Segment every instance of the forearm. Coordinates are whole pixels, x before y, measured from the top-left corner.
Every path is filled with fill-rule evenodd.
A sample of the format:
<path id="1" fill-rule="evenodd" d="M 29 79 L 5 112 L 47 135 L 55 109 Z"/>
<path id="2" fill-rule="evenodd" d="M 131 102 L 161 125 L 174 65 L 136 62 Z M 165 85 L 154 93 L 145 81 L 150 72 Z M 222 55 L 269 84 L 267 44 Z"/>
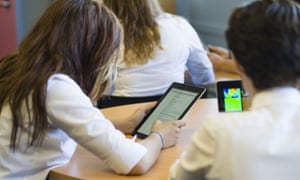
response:
<path id="1" fill-rule="evenodd" d="M 208 58 L 206 57 L 207 58 L 203 58 L 202 61 L 194 60 L 190 60 L 187 64 L 187 69 L 189 73 L 190 80 L 194 85 L 199 86 L 203 85 L 207 85 L 211 84 L 215 82 L 214 71 L 212 64 Z"/>
<path id="2" fill-rule="evenodd" d="M 121 131 L 126 134 L 131 134 L 133 131 L 135 127 L 131 122 L 132 121 L 130 121 L 126 119 L 114 118 L 116 119 L 111 119 L 111 120 L 115 127 Z"/>
<path id="3" fill-rule="evenodd" d="M 218 67 L 218 70 L 225 71 L 225 72 L 238 73 L 237 69 L 233 61 L 231 60 L 223 60 L 225 61 L 221 61 Z"/>
<path id="4" fill-rule="evenodd" d="M 107 118 L 111 121 L 116 128 L 117 129 L 121 131 L 126 134 L 131 134 L 136 126 L 137 126 L 140 121 L 139 119 L 134 117 L 131 113 L 127 113 L 123 112 L 113 111 L 114 112 L 106 113 L 106 112 L 104 113 Z"/>
<path id="5" fill-rule="evenodd" d="M 151 168 L 158 158 L 159 155 L 162 148 L 162 144 L 161 140 L 159 136 L 153 133 L 152 133 L 144 140 L 139 142 L 147 148 L 147 152 L 145 155 L 137 165 L 133 168 L 129 174 L 132 175 L 140 175 L 144 174 Z"/>
<path id="6" fill-rule="evenodd" d="M 111 108 L 115 110 L 108 113 L 104 113 L 112 122 L 116 128 L 126 134 L 131 134 L 138 125 L 150 111 L 154 106 L 157 102 L 150 102 L 148 103 L 144 103 L 143 105 L 131 106 L 132 105 L 128 106 L 127 107 L 124 111 L 124 107 L 120 107 L 121 111 L 116 110 L 117 107 Z M 119 115 L 121 114 L 122 116 Z"/>

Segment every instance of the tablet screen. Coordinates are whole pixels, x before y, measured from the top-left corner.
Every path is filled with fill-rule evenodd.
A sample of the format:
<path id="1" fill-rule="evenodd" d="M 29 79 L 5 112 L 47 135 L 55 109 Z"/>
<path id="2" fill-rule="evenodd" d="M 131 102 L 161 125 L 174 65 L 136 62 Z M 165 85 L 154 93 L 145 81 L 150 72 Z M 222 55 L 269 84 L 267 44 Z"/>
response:
<path id="1" fill-rule="evenodd" d="M 140 138 L 144 138 L 150 134 L 152 125 L 154 121 L 158 119 L 162 121 L 174 120 L 181 119 L 183 116 L 197 99 L 205 93 L 206 88 L 195 87 L 177 83 L 174 83 L 160 100 L 156 106 L 148 115 L 137 128 L 134 133 L 138 135 Z"/>

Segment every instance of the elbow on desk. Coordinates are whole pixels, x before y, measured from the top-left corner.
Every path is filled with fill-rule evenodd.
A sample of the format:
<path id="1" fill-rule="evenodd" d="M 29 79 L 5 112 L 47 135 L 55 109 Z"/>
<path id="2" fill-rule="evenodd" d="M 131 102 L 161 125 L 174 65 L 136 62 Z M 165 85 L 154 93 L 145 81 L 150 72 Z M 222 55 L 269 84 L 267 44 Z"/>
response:
<path id="1" fill-rule="evenodd" d="M 147 173 L 150 168 L 145 166 L 146 165 L 141 165 L 143 164 L 139 163 L 126 175 L 138 175 L 136 176 L 141 175 L 143 175 Z"/>

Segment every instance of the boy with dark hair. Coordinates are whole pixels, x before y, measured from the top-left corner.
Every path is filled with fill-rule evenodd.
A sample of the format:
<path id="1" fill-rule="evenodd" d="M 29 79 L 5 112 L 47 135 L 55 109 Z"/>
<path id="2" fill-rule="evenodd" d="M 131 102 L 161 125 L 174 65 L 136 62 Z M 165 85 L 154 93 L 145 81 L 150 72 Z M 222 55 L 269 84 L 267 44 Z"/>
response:
<path id="1" fill-rule="evenodd" d="M 247 91 L 254 97 L 250 110 L 240 113 L 224 113 L 211 116 L 204 123 L 203 127 L 196 132 L 192 139 L 192 143 L 187 150 L 171 168 L 170 179 L 185 179 L 244 180 L 298 180 L 300 176 L 299 166 L 300 162 L 300 143 L 299 139 L 300 133 L 300 94 L 298 89 L 300 82 L 300 6 L 292 0 L 259 0 L 245 5 L 234 10 L 229 22 L 229 27 L 226 33 L 227 42 L 234 55 L 234 61 Z"/>

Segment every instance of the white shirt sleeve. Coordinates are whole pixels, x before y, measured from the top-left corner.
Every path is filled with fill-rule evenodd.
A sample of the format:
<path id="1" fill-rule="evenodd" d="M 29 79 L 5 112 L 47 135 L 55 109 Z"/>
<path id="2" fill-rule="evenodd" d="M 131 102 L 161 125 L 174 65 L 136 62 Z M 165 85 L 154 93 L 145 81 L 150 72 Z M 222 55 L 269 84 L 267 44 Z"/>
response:
<path id="1" fill-rule="evenodd" d="M 203 45 L 199 37 L 199 36 L 192 26 L 185 20 L 184 20 L 180 23 L 182 23 L 185 31 L 186 37 L 187 35 L 186 40 L 188 44 L 189 48 L 189 54 L 188 58 L 187 63 L 186 65 L 189 71 L 193 84 L 198 85 L 208 85 L 214 83 L 214 73 L 212 64 L 207 55 L 207 53 L 203 46 Z"/>
<path id="2" fill-rule="evenodd" d="M 194 134 L 192 138 L 192 142 L 189 146 L 186 152 L 182 153 L 180 157 L 171 167 L 169 176 L 169 180 L 180 180 L 185 179 L 183 180 L 205 179 L 208 172 L 213 165 L 215 150 L 215 144 L 213 136 L 209 129 L 210 127 L 208 123 L 204 123 L 202 128 L 198 130 Z"/>
<path id="3" fill-rule="evenodd" d="M 47 109 L 50 123 L 54 126 L 63 130 L 64 131 L 79 144 L 97 156 L 101 159 L 116 172 L 122 174 L 126 174 L 139 162 L 146 152 L 146 148 L 141 145 L 126 138 L 123 133 L 116 129 L 111 122 L 104 117 L 100 110 L 94 107 L 89 97 L 86 96 L 75 82 L 66 75 L 57 74 L 49 78 L 47 90 Z"/>

